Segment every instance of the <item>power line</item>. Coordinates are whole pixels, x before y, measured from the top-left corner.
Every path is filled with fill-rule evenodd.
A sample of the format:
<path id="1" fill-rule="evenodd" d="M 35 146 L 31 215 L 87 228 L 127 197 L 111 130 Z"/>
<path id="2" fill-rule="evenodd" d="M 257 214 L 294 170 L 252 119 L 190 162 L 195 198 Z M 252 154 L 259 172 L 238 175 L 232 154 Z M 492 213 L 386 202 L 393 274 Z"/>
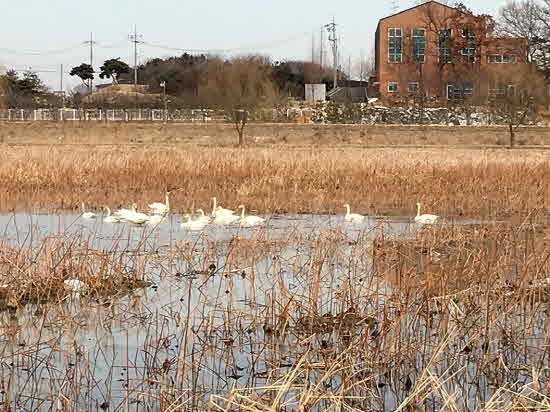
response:
<path id="1" fill-rule="evenodd" d="M 136 93 L 137 91 L 137 44 L 140 43 L 145 43 L 141 40 L 139 40 L 143 37 L 142 35 L 138 35 L 136 26 L 134 26 L 134 33 L 129 35 L 129 38 L 130 42 L 134 43 L 134 83 Z"/>
<path id="2" fill-rule="evenodd" d="M 90 63 L 89 63 L 93 70 L 93 47 L 96 42 L 93 39 L 93 33 L 90 33 L 90 40 L 82 42 L 86 45 L 89 45 L 90 47 Z M 89 88 L 90 92 L 92 91 L 93 83 L 93 79 L 89 79 Z"/>
<path id="3" fill-rule="evenodd" d="M 332 44 L 333 59 L 334 69 L 333 67 L 334 73 L 333 88 L 336 89 L 337 85 L 337 79 L 338 57 L 338 39 L 336 31 L 336 25 L 334 18 L 334 16 L 332 22 L 326 25 L 325 26 L 329 33 L 329 37 L 328 39 Z"/>
<path id="4" fill-rule="evenodd" d="M 13 49 L 0 47 L 0 51 L 1 51 L 12 54 L 19 55 L 46 55 L 59 54 L 74 50 L 80 47 L 80 43 L 79 45 L 74 45 L 66 48 L 54 50 L 44 51 L 33 51 L 27 50 L 29 51 L 15 50 Z"/>

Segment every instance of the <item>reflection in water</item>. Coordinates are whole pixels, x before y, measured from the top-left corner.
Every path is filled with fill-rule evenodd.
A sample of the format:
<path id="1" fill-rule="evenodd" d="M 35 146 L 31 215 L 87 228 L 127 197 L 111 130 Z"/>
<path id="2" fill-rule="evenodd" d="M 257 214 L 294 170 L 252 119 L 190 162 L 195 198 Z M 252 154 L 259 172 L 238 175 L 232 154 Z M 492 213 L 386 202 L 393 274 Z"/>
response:
<path id="1" fill-rule="evenodd" d="M 342 344 L 363 335 L 370 336 L 370 351 L 397 351 L 415 351 L 414 342 L 433 332 L 430 325 L 399 313 L 397 298 L 390 288 L 372 269 L 372 239 L 377 236 L 409 236 L 417 228 L 407 219 L 385 221 L 369 218 L 360 224 L 343 222 L 342 216 L 272 216 L 265 228 L 211 225 L 199 232 L 186 231 L 179 226 L 180 217 L 171 215 L 167 221 L 155 227 L 105 223 L 101 220 L 83 221 L 76 215 L 14 215 L 0 217 L 5 240 L 13 245 L 32 244 L 37 246 L 48 236 L 76 236 L 87 240 L 92 247 L 130 255 L 137 260 L 140 255 L 147 256 L 146 271 L 153 286 L 133 291 L 119 299 L 75 295 L 58 304 L 28 305 L 14 313 L 1 312 L 2 341 L 0 356 L 4 400 L 15 410 L 48 410 L 52 408 L 94 410 L 126 406 L 129 410 L 168 409 L 170 405 L 183 405 L 188 409 L 203 407 L 211 395 L 225 396 L 231 388 L 244 388 L 278 382 L 306 353 L 310 355 L 307 380 L 324 373 L 320 366 L 328 354 Z M 371 395 L 357 391 L 356 396 L 378 406 L 380 410 L 393 410 L 407 395 L 407 381 L 396 386 L 398 370 L 419 371 L 432 361 L 419 355 L 413 363 L 357 365 L 353 373 L 372 377 L 374 384 Z M 393 324 L 399 339 L 386 348 L 379 347 L 375 337 L 388 332 L 384 327 L 389 318 L 398 320 Z M 433 371 L 445 376 L 458 369 L 454 361 L 448 358 L 434 365 Z M 464 379 L 473 379 L 479 372 L 476 365 L 465 360 Z M 341 373 L 334 373 L 325 388 L 340 388 L 345 384 Z M 455 345 L 467 346 L 468 334 L 449 336 Z M 537 328 L 529 337 L 532 341 L 540 339 L 543 326 L 539 318 Z M 482 400 L 478 393 L 463 404 L 472 407 Z M 283 400 L 291 410 L 295 402 L 290 390 Z M 522 361 L 531 361 L 531 353 L 524 353 Z M 433 398 L 428 410 L 438 408 Z M 331 403 L 316 403 L 321 410 Z"/>

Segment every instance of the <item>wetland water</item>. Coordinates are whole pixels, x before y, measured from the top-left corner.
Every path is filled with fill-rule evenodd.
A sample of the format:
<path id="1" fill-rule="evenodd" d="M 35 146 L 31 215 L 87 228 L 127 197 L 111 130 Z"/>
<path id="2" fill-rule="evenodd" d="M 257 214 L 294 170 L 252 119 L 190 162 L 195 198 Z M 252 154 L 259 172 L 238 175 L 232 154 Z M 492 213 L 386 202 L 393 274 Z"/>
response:
<path id="1" fill-rule="evenodd" d="M 330 347 L 339 345 L 338 340 L 372 335 L 372 351 L 382 350 L 375 338 L 383 333 L 385 318 L 395 318 L 392 328 L 405 347 L 431 331 L 428 324 L 397 314 L 392 288 L 373 272 L 372 240 L 376 237 L 410 238 L 418 228 L 408 217 L 385 220 L 369 218 L 360 224 L 343 222 L 342 216 L 271 216 L 266 227 L 242 228 L 235 226 L 207 225 L 203 231 L 190 231 L 180 228 L 180 216 L 172 215 L 157 227 L 104 223 L 101 218 L 84 221 L 77 215 L 13 215 L 0 216 L 4 242 L 14 246 L 33 245 L 39 248 L 46 238 L 79 239 L 90 250 L 106 250 L 133 264 L 150 285 L 113 297 L 70 294 L 62 302 L 33 304 L 1 313 L 2 341 L 0 345 L 2 400 L 14 410 L 183 410 L 204 408 L 208 401 L 218 402 L 216 396 L 226 397 L 231 389 L 271 385 L 278 388 L 287 373 L 309 354 L 306 376 L 293 383 L 297 388 L 309 381 L 322 381 L 327 392 L 343 387 L 342 374 L 334 372 L 330 378 L 322 378 L 328 367 L 319 367 Z M 355 390 L 352 395 L 366 403 L 354 407 L 376 404 L 379 410 L 392 410 L 408 396 L 408 379 L 430 362 L 427 352 L 405 363 L 373 365 L 361 358 L 353 365 L 362 380 L 369 373 L 375 384 L 375 402 L 371 398 L 373 389 Z M 464 378 L 448 385 L 459 385 L 474 381 L 462 406 L 476 407 L 491 395 L 474 362 L 463 359 L 458 365 L 448 358 L 432 366 L 444 377 L 453 373 Z M 531 332 L 524 335 L 532 347 L 540 345 L 542 323 L 534 318 Z M 288 390 L 279 401 L 291 411 L 297 404 L 297 389 Z M 454 332 L 453 345 L 467 346 L 469 332 Z M 529 350 L 521 355 L 503 350 L 506 356 L 515 356 L 521 363 L 537 357 Z M 331 405 L 331 400 L 317 400 L 313 408 L 323 410 Z M 440 401 L 433 396 L 426 409 L 437 410 Z M 525 380 L 528 373 L 519 371 L 514 376 Z M 387 350 L 397 350 L 395 341 Z M 325 318 L 314 317 L 314 311 Z"/>

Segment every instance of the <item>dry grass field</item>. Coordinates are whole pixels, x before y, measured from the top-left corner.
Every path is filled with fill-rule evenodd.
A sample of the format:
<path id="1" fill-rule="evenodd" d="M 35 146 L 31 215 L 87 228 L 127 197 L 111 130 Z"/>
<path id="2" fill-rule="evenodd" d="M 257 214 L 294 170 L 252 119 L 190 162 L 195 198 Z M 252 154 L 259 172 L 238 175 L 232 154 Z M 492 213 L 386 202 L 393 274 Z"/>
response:
<path id="1" fill-rule="evenodd" d="M 353 147 L 307 148 L 289 148 L 285 146 L 234 148 L 203 147 L 194 145 L 178 146 L 148 145 L 133 146 L 46 145 L 42 146 L 5 147 L 0 156 L 1 209 L 77 209 L 82 201 L 93 208 L 124 205 L 135 202 L 143 207 L 147 202 L 164 200 L 165 189 L 175 190 L 172 197 L 172 209 L 177 212 L 194 208 L 210 209 L 210 197 L 215 196 L 225 205 L 235 207 L 243 202 L 259 212 L 342 213 L 344 202 L 349 202 L 355 211 L 368 214 L 412 215 L 415 211 L 415 202 L 421 201 L 429 212 L 447 216 L 504 218 L 515 215 L 543 214 L 550 210 L 550 152 L 536 150 L 419 148 L 415 149 L 374 149 Z"/>
<path id="2" fill-rule="evenodd" d="M 246 126 L 245 135 L 248 143 L 267 146 L 277 144 L 294 146 L 299 145 L 311 146 L 354 145 L 374 147 L 383 146 L 452 146 L 503 147 L 508 144 L 508 135 L 506 127 L 418 126 L 351 125 L 337 124 L 320 125 L 312 124 L 252 123 Z M 10 144 L 190 144 L 218 146 L 234 145 L 238 140 L 233 124 L 219 123 L 169 123 L 165 125 L 161 122 L 137 122 L 133 123 L 113 122 L 46 122 L 0 122 L 0 141 Z M 517 143 L 518 147 L 550 146 L 550 127 L 522 127 L 517 134 Z"/>

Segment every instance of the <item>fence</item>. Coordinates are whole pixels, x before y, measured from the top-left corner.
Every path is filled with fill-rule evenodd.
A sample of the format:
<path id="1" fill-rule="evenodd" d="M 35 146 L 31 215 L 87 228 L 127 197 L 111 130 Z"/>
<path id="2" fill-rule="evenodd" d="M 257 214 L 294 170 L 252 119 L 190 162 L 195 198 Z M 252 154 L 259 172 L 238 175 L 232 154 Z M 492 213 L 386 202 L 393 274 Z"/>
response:
<path id="1" fill-rule="evenodd" d="M 65 109 L 10 109 L 0 110 L 0 120 L 7 121 L 58 121 L 62 120 L 69 121 L 83 120 L 96 121 L 165 121 L 198 122 L 216 122 L 226 121 L 226 117 L 223 112 L 205 109 L 186 109 L 167 111 L 160 109 L 77 109 L 63 108 Z"/>

